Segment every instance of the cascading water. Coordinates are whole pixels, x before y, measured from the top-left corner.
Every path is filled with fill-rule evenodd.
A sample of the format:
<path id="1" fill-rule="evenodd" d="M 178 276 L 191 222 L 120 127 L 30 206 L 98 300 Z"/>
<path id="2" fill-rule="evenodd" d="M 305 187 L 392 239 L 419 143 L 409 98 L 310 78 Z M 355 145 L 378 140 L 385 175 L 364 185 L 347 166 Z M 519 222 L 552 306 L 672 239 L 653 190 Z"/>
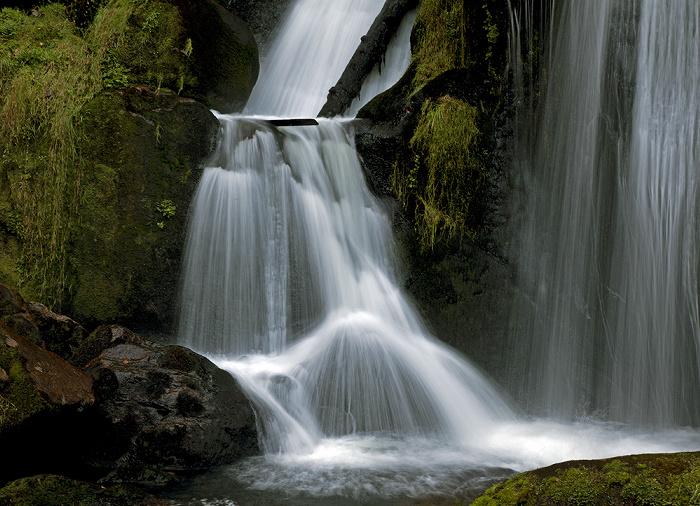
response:
<path id="1" fill-rule="evenodd" d="M 274 128 L 264 120 L 219 115 L 223 130 L 219 147 L 197 190 L 185 259 L 181 342 L 201 351 L 230 356 L 253 355 L 229 365 L 259 403 L 266 451 L 308 452 L 325 436 L 385 432 L 401 435 L 433 434 L 456 442 L 478 438 L 484 428 L 509 415 L 509 410 L 483 378 L 466 363 L 424 333 L 419 321 L 394 280 L 395 267 L 388 218 L 367 190 L 351 133 L 342 122 L 322 121 L 318 127 Z M 282 114 L 314 114 L 321 107 L 328 80 L 303 84 L 304 94 L 286 90 L 287 98 L 274 106 Z M 353 2 L 356 15 L 355 44 L 377 14 L 376 2 L 365 1 L 366 6 Z M 286 54 L 282 57 L 273 52 L 262 82 L 280 83 L 271 62 L 290 59 L 286 33 L 276 47 Z M 349 37 L 343 30 L 315 21 L 314 26 L 324 26 L 323 36 L 309 32 L 309 42 L 298 45 L 305 51 L 319 40 L 325 48 L 327 33 L 343 33 L 339 43 Z M 291 15 L 290 22 L 319 5 L 303 0 Z M 262 86 L 246 108 L 255 111 L 258 98 L 275 94 Z M 329 19 L 348 24 L 348 17 L 340 19 L 334 7 Z M 263 111 L 269 107 L 268 98 L 261 98 Z M 305 82 L 307 70 L 302 67 L 297 69 Z M 328 59 L 313 57 L 312 63 Z"/>
<path id="2" fill-rule="evenodd" d="M 491 478 L 569 458 L 589 458 L 627 453 L 640 448 L 651 451 L 687 448 L 683 435 L 626 437 L 600 424 L 563 425 L 550 422 L 520 422 L 491 385 L 468 362 L 425 333 L 420 321 L 396 283 L 393 244 L 387 215 L 368 191 L 354 145 L 351 125 L 346 121 L 320 120 L 318 127 L 277 127 L 255 113 L 282 116 L 314 116 L 324 103 L 326 91 L 334 82 L 381 7 L 375 0 L 348 1 L 298 0 L 275 45 L 243 116 L 218 115 L 222 126 L 218 149 L 204 173 L 192 206 L 184 265 L 179 342 L 209 355 L 234 374 L 255 403 L 265 456 L 249 459 L 204 481 L 203 498 L 233 482 L 239 484 L 219 493 L 228 498 L 241 496 L 240 489 L 272 492 L 259 501 L 270 505 L 280 492 L 332 497 L 332 504 L 340 504 L 339 496 L 352 499 L 411 497 L 433 494 L 449 495 L 465 485 L 479 490 Z M 403 70 L 388 65 L 383 77 L 396 82 Z"/>
<path id="3" fill-rule="evenodd" d="M 553 58 L 548 64 L 549 80 L 539 137 L 529 168 L 531 200 L 520 237 L 521 245 L 518 261 L 520 282 L 533 304 L 521 313 L 514 362 L 528 364 L 515 375 L 534 411 L 569 418 L 588 413 L 645 426 L 700 424 L 700 387 L 697 246 L 698 238 L 697 197 L 700 84 L 700 5 L 694 0 L 593 0 L 561 4 Z"/>

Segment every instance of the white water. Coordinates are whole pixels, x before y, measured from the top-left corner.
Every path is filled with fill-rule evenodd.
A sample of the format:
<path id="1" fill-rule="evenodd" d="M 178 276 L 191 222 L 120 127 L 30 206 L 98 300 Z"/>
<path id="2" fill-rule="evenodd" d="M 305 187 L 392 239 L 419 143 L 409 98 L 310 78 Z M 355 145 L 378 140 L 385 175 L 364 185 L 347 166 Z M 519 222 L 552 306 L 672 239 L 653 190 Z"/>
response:
<path id="1" fill-rule="evenodd" d="M 359 43 L 382 8 L 384 2 L 375 0 L 297 0 L 287 18 L 262 67 L 261 72 L 244 112 L 250 114 L 287 117 L 315 117 L 325 103 L 328 91 L 337 82 Z"/>
<path id="2" fill-rule="evenodd" d="M 700 319 L 698 313 L 698 257 L 697 182 L 700 175 L 698 154 L 700 86 L 700 4 L 695 1 L 592 0 L 584 2 L 563 2 L 553 60 L 546 65 L 553 71 L 543 105 L 544 113 L 533 157 L 526 161 L 530 200 L 520 238 L 519 269 L 521 287 L 533 303 L 521 313 L 519 333 L 515 335 L 514 364 L 527 364 L 514 377 L 535 412 L 570 418 L 582 413 L 598 413 L 607 418 L 647 426 L 674 426 L 700 423 L 698 399 L 700 392 Z"/>
<path id="3" fill-rule="evenodd" d="M 418 497 L 433 494 L 449 496 L 470 479 L 489 481 L 485 468 L 498 467 L 501 475 L 572 458 L 595 458 L 635 452 L 689 449 L 693 433 L 677 431 L 649 435 L 620 431 L 618 427 L 592 422 L 573 424 L 519 420 L 488 381 L 464 359 L 426 333 L 417 315 L 397 285 L 395 257 L 388 218 L 366 187 L 349 123 L 322 120 L 318 127 L 274 128 L 261 117 L 219 116 L 222 126 L 219 147 L 201 181 L 191 212 L 184 272 L 180 342 L 208 355 L 234 374 L 255 403 L 265 456 L 246 460 L 234 467 L 226 480 L 219 476 L 207 486 L 210 491 L 234 480 L 253 490 L 321 497 L 344 497 L 363 501 L 368 497 Z M 315 115 L 357 43 L 381 5 L 364 8 L 355 0 L 342 16 L 324 2 L 299 0 L 284 28 L 246 112 L 286 116 Z M 325 40 L 331 36 L 345 45 L 329 48 L 328 43 L 310 43 L 309 37 Z M 343 55 L 344 61 L 325 68 L 329 54 Z M 293 23 L 325 32 L 311 36 L 312 29 L 294 28 Z M 312 74 L 316 77 L 296 86 Z"/>

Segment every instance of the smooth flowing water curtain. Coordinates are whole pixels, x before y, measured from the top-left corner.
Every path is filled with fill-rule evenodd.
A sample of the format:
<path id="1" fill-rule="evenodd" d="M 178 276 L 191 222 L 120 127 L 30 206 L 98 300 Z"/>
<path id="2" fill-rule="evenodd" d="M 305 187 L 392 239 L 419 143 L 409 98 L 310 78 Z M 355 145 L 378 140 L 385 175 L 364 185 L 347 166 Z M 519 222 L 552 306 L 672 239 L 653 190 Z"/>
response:
<path id="1" fill-rule="evenodd" d="M 517 265 L 520 285 L 530 301 L 519 312 L 518 329 L 514 334 L 513 385 L 522 384 L 520 392 L 533 412 L 571 418 L 587 414 L 646 426 L 700 424 L 699 384 L 698 249 L 697 193 L 700 86 L 700 4 L 693 0 L 591 0 L 584 2 L 558 2 L 551 57 L 545 64 L 547 81 L 532 128 L 537 128 L 536 140 L 519 144 L 533 148 L 519 163 L 528 199 L 518 238 Z"/>

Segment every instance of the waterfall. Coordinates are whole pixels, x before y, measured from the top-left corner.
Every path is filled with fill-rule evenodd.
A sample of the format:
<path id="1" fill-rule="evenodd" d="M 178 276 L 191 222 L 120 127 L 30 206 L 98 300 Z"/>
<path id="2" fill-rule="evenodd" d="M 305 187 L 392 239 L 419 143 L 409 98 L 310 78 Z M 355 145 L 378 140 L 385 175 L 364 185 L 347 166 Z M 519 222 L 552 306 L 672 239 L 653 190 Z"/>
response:
<path id="1" fill-rule="evenodd" d="M 294 7 L 274 47 L 243 115 L 218 115 L 222 127 L 218 148 L 202 177 L 192 207 L 184 263 L 179 342 L 199 351 L 218 356 L 218 362 L 236 376 L 256 404 L 263 448 L 269 454 L 310 454 L 324 439 L 356 435 L 388 435 L 401 438 L 430 437 L 440 444 L 476 444 L 496 422 L 512 419 L 511 411 L 487 380 L 464 359 L 428 335 L 397 283 L 395 254 L 388 216 L 368 190 L 354 144 L 352 128 L 346 121 L 321 120 L 317 127 L 276 127 L 255 113 L 283 116 L 314 115 L 382 5 L 372 0 L 336 2 L 301 0 Z M 397 81 L 408 62 L 404 56 L 404 68 L 385 68 L 384 77 Z M 407 44 L 413 14 L 404 25 L 402 40 Z"/>
<path id="2" fill-rule="evenodd" d="M 538 136 L 530 157 L 521 161 L 529 200 L 522 219 L 517 257 L 519 284 L 530 303 L 519 311 L 518 329 L 514 337 L 515 380 L 533 412 L 571 418 L 586 414 L 639 425 L 665 426 L 700 424 L 700 411 L 697 401 L 700 392 L 697 221 L 698 150 L 700 87 L 700 5 L 694 0 L 591 0 L 559 4 L 552 58 L 546 65 L 549 79 L 539 118 Z"/>
<path id="3" fill-rule="evenodd" d="M 186 490 L 187 502 L 195 494 L 217 498 L 203 503 L 277 504 L 294 496 L 307 505 L 324 496 L 332 504 L 453 496 L 457 490 L 483 490 L 487 484 L 519 471 L 565 460 L 697 448 L 697 432 L 676 430 L 647 434 L 592 420 L 567 423 L 517 417 L 492 384 L 464 358 L 428 334 L 397 282 L 399 272 L 388 215 L 368 190 L 354 144 L 352 121 L 320 119 L 318 126 L 278 127 L 269 117 L 315 116 L 380 7 L 375 0 L 297 0 L 273 48 L 243 115 L 220 115 L 219 145 L 204 172 L 191 207 L 183 266 L 178 342 L 206 354 L 235 376 L 255 405 L 263 454 L 202 478 L 203 491 Z M 537 401 L 559 415 L 574 412 L 590 390 L 644 366 L 651 376 L 634 388 L 647 389 L 660 373 L 654 367 L 695 369 L 695 263 L 689 262 L 694 226 L 694 178 L 686 172 L 685 187 L 652 185 L 653 178 L 668 178 L 671 166 L 691 171 L 696 154 L 689 140 L 696 131 L 673 94 L 697 92 L 685 80 L 697 79 L 659 56 L 658 43 L 643 31 L 657 23 L 652 7 L 595 0 L 570 3 L 560 10 L 560 30 L 551 59 L 559 70 L 548 89 L 543 133 L 519 144 L 537 155 L 522 161 L 524 185 L 535 192 L 521 239 L 520 280 L 531 300 L 530 311 L 521 314 L 521 327 L 528 330 L 512 347 L 520 353 L 513 365 L 527 364 L 518 379 Z M 666 249 L 665 263 L 677 267 L 674 279 L 657 272 L 654 283 L 679 282 L 664 293 L 676 297 L 664 301 L 668 324 L 686 339 L 684 355 L 667 362 L 666 353 L 646 353 L 623 362 L 611 339 L 622 330 L 610 317 L 614 310 L 651 337 L 653 302 L 633 281 L 637 268 L 624 263 L 641 241 L 653 241 L 660 234 L 660 242 L 674 234 L 685 245 Z M 664 36 L 670 54 L 690 72 L 698 56 L 669 33 Z M 659 207 L 677 209 L 657 231 L 648 229 L 639 207 L 653 213 Z M 697 10 L 689 8 L 679 32 L 686 38 L 696 36 Z M 381 74 L 384 89 L 399 79 L 403 69 L 388 60 Z M 607 403 L 618 393 L 637 404 L 646 393 L 632 395 L 619 384 L 608 390 Z M 643 59 L 671 67 L 637 69 Z M 644 50 L 632 50 L 643 37 L 650 38 Z M 632 165 L 647 167 L 633 178 Z M 690 148 L 682 152 L 668 147 L 675 143 Z M 396 40 L 406 47 L 408 30 Z M 624 301 L 632 301 L 634 308 L 615 307 Z M 654 165 L 662 159 L 669 169 Z"/>

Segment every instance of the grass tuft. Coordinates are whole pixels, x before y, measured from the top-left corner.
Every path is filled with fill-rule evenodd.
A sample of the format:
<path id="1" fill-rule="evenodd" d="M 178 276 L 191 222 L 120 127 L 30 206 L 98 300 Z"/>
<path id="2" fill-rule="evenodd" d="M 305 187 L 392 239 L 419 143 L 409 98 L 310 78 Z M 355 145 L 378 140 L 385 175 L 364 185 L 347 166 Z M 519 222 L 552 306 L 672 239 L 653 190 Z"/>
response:
<path id="1" fill-rule="evenodd" d="M 406 209 L 414 206 L 418 234 L 422 250 L 432 249 L 438 239 L 469 233 L 468 224 L 469 208 L 475 193 L 486 178 L 485 154 L 480 147 L 479 110 L 467 103 L 445 95 L 436 100 L 427 100 L 423 105 L 418 124 L 409 145 L 414 155 L 413 165 L 398 164 L 394 165 L 393 187 Z"/>

